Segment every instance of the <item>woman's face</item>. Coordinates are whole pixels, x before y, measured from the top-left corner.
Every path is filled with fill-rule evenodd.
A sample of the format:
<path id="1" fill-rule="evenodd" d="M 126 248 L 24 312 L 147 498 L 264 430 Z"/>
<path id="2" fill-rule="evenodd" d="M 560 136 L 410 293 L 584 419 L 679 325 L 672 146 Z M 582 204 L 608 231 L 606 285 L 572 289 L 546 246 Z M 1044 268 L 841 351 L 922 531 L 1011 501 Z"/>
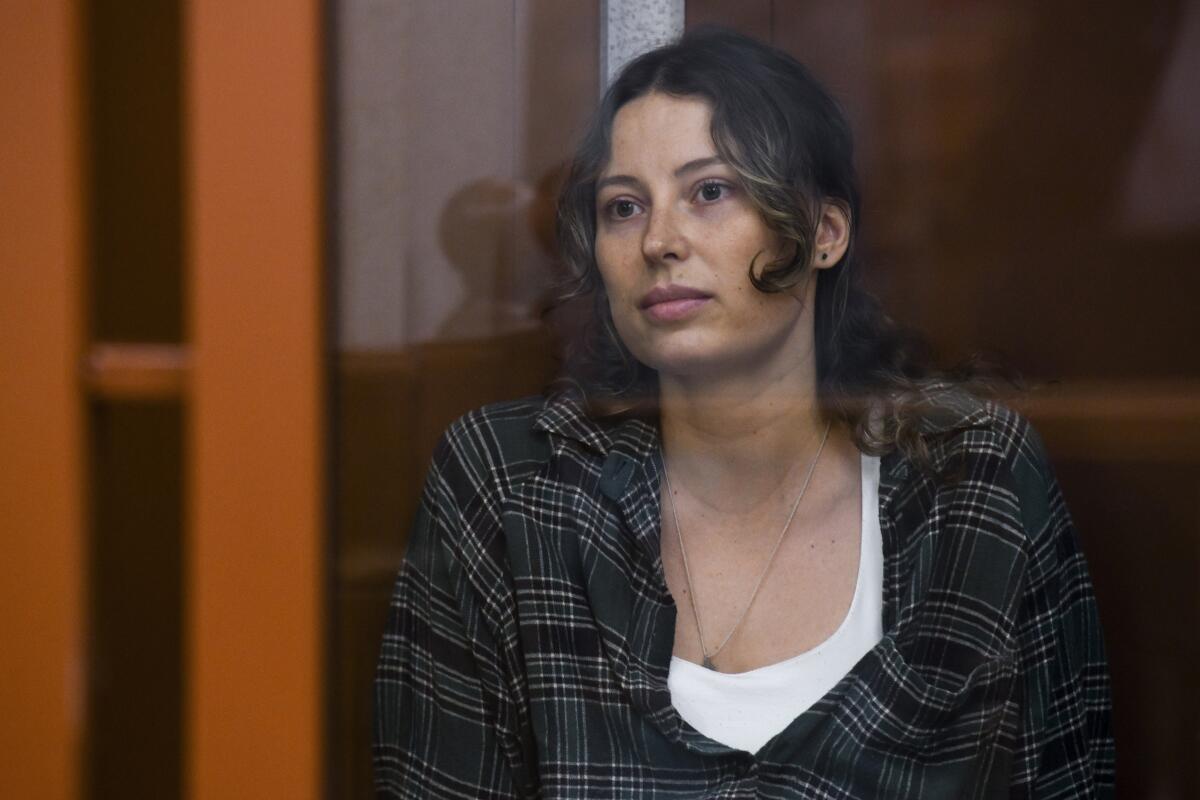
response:
<path id="1" fill-rule="evenodd" d="M 815 281 L 805 280 L 795 291 L 771 294 L 757 291 L 747 276 L 752 261 L 757 271 L 780 255 L 781 239 L 768 228 L 731 168 L 719 158 L 710 133 L 711 110 L 705 100 L 651 93 L 623 105 L 613 121 L 611 158 L 597 181 L 597 227 L 595 252 L 618 334 L 635 357 L 667 378 L 703 377 L 732 371 L 786 369 L 812 351 L 811 303 Z"/>

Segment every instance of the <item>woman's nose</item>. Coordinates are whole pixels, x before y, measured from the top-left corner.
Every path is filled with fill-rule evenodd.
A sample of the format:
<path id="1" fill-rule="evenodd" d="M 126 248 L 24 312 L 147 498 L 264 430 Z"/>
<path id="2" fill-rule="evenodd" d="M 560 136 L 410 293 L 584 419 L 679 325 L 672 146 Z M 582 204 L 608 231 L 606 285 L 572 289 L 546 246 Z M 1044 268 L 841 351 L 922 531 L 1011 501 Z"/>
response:
<path id="1" fill-rule="evenodd" d="M 648 263 L 652 265 L 670 260 L 684 260 L 687 256 L 687 243 L 672 210 L 659 207 L 650 212 L 642 242 L 643 253 Z"/>

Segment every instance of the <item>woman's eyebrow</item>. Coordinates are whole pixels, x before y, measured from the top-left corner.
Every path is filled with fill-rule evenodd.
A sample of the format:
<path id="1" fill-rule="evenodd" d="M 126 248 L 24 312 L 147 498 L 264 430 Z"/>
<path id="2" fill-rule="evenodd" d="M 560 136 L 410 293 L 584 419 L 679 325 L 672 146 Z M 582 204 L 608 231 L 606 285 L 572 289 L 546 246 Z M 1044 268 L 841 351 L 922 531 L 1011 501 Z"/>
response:
<path id="1" fill-rule="evenodd" d="M 712 156 L 690 160 L 678 168 L 673 173 L 675 177 L 679 177 L 688 172 L 710 166 L 716 164 L 724 164 L 725 160 L 719 156 Z"/>
<path id="2" fill-rule="evenodd" d="M 726 164 L 725 160 L 719 156 L 709 156 L 690 160 L 673 171 L 674 177 L 680 177 L 689 172 L 717 164 Z M 637 178 L 629 175 L 620 174 L 605 177 L 598 180 L 594 189 L 598 193 L 606 187 L 612 185 L 626 185 L 639 188 L 643 185 Z"/>
<path id="3" fill-rule="evenodd" d="M 635 188 L 639 188 L 643 185 L 639 180 L 632 176 L 628 175 L 614 175 L 599 179 L 596 184 L 595 190 L 597 194 L 603 189 L 610 185 L 627 185 Z"/>

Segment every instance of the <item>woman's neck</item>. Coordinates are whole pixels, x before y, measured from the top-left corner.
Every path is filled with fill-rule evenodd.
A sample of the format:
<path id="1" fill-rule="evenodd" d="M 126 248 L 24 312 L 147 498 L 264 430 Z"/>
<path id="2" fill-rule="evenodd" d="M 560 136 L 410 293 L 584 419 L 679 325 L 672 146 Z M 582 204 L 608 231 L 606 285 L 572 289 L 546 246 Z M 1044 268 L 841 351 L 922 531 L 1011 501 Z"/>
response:
<path id="1" fill-rule="evenodd" d="M 680 380 L 660 376 L 660 419 L 664 456 L 676 489 L 684 488 L 689 494 L 725 511 L 735 511 L 740 507 L 752 508 L 775 494 L 788 491 L 807 470 L 809 462 L 816 453 L 827 424 L 817 407 L 815 375 L 809 364 L 800 364 L 784 375 L 756 378 L 740 377 L 718 381 Z"/>

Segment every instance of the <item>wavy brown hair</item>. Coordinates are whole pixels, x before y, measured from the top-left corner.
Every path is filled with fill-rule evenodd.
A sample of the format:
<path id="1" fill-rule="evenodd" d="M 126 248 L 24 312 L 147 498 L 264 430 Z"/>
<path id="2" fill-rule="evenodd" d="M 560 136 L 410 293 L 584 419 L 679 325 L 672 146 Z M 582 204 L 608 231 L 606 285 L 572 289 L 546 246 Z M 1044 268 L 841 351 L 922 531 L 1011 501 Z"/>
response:
<path id="1" fill-rule="evenodd" d="M 610 157 L 612 123 L 621 106 L 651 92 L 704 99 L 712 109 L 711 134 L 719 155 L 728 163 L 769 227 L 790 244 L 781 260 L 747 267 L 750 281 L 760 292 L 788 291 L 807 277 L 821 203 L 837 203 L 851 220 L 849 247 L 840 262 L 817 273 L 814 319 L 818 403 L 829 418 L 846 424 L 861 451 L 879 455 L 898 448 L 922 466 L 930 466 L 928 446 L 922 433 L 923 420 L 944 413 L 950 397 L 995 395 L 1000 385 L 1016 383 L 975 357 L 952 371 L 935 370 L 922 337 L 895 324 L 861 283 L 858 262 L 860 199 L 850 128 L 838 105 L 802 64 L 784 52 L 737 33 L 711 28 L 691 32 L 675 43 L 647 52 L 625 67 L 603 97 L 577 151 L 558 201 L 558 243 L 565 274 L 557 294 L 559 305 L 584 311 L 558 315 L 571 321 L 565 334 L 565 380 L 582 392 L 592 412 L 600 416 L 653 412 L 658 390 L 656 372 L 635 359 L 617 335 L 594 254 L 596 231 L 596 183 Z"/>

